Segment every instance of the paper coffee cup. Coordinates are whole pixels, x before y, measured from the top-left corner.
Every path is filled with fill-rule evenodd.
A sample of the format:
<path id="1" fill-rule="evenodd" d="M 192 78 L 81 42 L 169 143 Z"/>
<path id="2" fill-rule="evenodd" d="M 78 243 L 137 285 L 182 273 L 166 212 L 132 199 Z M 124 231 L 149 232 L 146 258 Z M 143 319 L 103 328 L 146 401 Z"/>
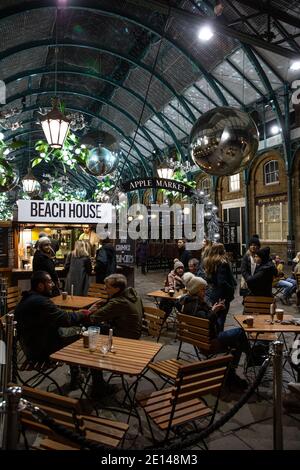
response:
<path id="1" fill-rule="evenodd" d="M 247 316 L 249 317 L 246 317 L 246 323 L 248 327 L 253 327 L 254 319 L 255 318 L 251 316 Z"/>
<path id="2" fill-rule="evenodd" d="M 276 312 L 275 310 L 277 320 L 282 321 L 283 319 L 284 314 L 284 310 L 282 309 L 276 309 Z"/>

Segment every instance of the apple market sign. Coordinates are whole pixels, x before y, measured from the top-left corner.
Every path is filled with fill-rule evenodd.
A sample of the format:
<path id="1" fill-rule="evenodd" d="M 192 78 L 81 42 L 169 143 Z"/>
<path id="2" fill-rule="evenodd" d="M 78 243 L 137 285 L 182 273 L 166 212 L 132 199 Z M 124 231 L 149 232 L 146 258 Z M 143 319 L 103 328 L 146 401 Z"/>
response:
<path id="1" fill-rule="evenodd" d="M 148 178 L 132 180 L 127 182 L 124 182 L 121 187 L 121 190 L 125 192 L 129 192 L 140 189 L 156 188 L 157 189 L 166 189 L 164 190 L 179 192 L 188 195 L 192 195 L 194 192 L 192 188 L 182 182 L 156 177 L 157 178 Z"/>
<path id="2" fill-rule="evenodd" d="M 18 215 L 17 220 L 21 222 L 70 223 L 91 223 L 95 224 L 100 223 L 112 223 L 112 204 L 108 203 L 91 203 L 81 202 L 59 201 L 26 200 L 25 200 L 17 200 L 18 210 Z"/>

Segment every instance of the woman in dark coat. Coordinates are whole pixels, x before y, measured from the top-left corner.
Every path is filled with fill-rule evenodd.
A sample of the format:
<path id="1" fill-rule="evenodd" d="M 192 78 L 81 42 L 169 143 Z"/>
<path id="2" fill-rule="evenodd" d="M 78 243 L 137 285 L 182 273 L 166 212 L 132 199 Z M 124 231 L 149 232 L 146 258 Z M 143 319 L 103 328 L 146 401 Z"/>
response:
<path id="1" fill-rule="evenodd" d="M 232 273 L 231 267 L 226 256 L 224 245 L 221 243 L 214 243 L 211 247 L 205 259 L 204 264 L 205 272 L 206 270 L 207 281 L 209 285 L 209 292 L 207 297 L 212 305 L 219 302 L 220 300 L 224 300 L 225 309 L 219 315 L 218 319 L 220 331 L 223 331 L 226 318 L 230 306 L 230 302 L 234 299 L 234 292 L 236 283 Z"/>
<path id="2" fill-rule="evenodd" d="M 88 292 L 89 286 L 89 277 L 92 271 L 91 259 L 90 258 L 83 241 L 76 241 L 74 250 L 68 255 L 65 265 L 65 269 L 67 273 L 66 283 L 65 288 L 68 293 L 71 293 L 73 284 L 73 294 L 80 296 L 86 296 Z"/>
<path id="3" fill-rule="evenodd" d="M 270 258 L 270 249 L 268 246 L 257 251 L 255 255 L 256 267 L 255 271 L 253 275 L 246 275 L 245 279 L 247 283 L 248 287 L 250 291 L 250 295 L 257 296 L 263 296 L 272 297 L 272 285 L 273 279 L 277 274 L 277 270 L 274 264 Z"/>
<path id="4" fill-rule="evenodd" d="M 54 285 L 52 289 L 52 296 L 58 295 L 60 294 L 59 283 L 59 279 L 57 274 L 55 270 L 55 264 L 54 260 L 55 254 L 51 246 L 51 240 L 47 237 L 41 237 L 38 242 L 38 246 L 34 255 L 33 260 L 33 273 L 39 271 L 45 271 L 50 275 Z"/>
<path id="5" fill-rule="evenodd" d="M 96 264 L 95 268 L 96 276 L 96 283 L 104 283 L 104 279 L 108 276 L 116 273 L 117 265 L 116 256 L 116 252 L 114 246 L 108 238 L 101 241 L 102 245 L 97 251 L 96 254 Z"/>
<path id="6" fill-rule="evenodd" d="M 146 268 L 147 260 L 149 252 L 149 247 L 148 242 L 147 240 L 143 240 L 139 242 L 137 246 L 136 253 L 137 261 L 138 265 L 141 265 L 141 270 L 142 274 L 146 274 Z"/>

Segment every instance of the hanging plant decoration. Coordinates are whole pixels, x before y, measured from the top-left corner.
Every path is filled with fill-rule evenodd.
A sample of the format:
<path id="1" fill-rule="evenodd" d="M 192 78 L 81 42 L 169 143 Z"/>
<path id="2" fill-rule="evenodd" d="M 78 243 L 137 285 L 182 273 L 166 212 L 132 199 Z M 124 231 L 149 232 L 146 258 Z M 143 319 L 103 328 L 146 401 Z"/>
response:
<path id="1" fill-rule="evenodd" d="M 93 194 L 93 198 L 95 201 L 102 202 L 109 202 L 110 200 L 110 194 L 115 187 L 114 181 L 111 177 L 107 176 L 106 176 L 98 183 L 96 188 Z"/>
<path id="2" fill-rule="evenodd" d="M 47 174 L 43 175 L 43 179 L 47 182 L 48 190 L 43 193 L 43 200 L 68 201 L 86 201 L 86 191 L 84 188 L 80 189 L 72 187 L 68 179 L 64 176 L 58 177 Z"/>
<path id="3" fill-rule="evenodd" d="M 0 194 L 0 220 L 8 220 L 12 219 L 13 209 L 13 208 L 9 201 L 8 196 L 5 192 L 4 194 Z"/>
<path id="4" fill-rule="evenodd" d="M 43 161 L 48 163 L 57 160 L 63 165 L 64 170 L 66 166 L 73 169 L 78 165 L 85 166 L 86 159 L 89 153 L 89 151 L 84 144 L 80 144 L 78 137 L 72 133 L 67 136 L 61 149 L 54 149 L 50 147 L 46 141 L 42 140 L 37 141 L 35 145 L 35 150 L 39 153 L 39 157 L 35 158 L 32 163 L 32 167 L 39 165 Z"/>
<path id="5" fill-rule="evenodd" d="M 18 175 L 10 164 L 3 159 L 5 158 L 0 158 L 0 192 L 7 192 L 14 188 L 17 184 L 19 179 Z"/>

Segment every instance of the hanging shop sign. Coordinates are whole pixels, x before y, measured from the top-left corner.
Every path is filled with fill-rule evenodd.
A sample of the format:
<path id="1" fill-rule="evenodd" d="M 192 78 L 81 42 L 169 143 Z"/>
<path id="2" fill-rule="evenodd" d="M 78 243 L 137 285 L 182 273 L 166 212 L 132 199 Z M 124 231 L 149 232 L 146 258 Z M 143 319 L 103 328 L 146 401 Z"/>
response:
<path id="1" fill-rule="evenodd" d="M 126 182 L 122 183 L 121 190 L 124 192 L 128 192 L 140 189 L 146 189 L 150 188 L 163 189 L 170 191 L 178 192 L 182 193 L 186 195 L 192 195 L 194 192 L 192 188 L 182 182 L 157 177 L 155 178 L 146 178 L 133 180 Z"/>
<path id="2" fill-rule="evenodd" d="M 112 223 L 112 204 L 108 203 L 89 203 L 81 202 L 59 201 L 26 200 L 25 200 L 17 200 L 18 210 L 18 215 L 17 220 L 21 222 L 33 222 L 56 223 Z"/>

